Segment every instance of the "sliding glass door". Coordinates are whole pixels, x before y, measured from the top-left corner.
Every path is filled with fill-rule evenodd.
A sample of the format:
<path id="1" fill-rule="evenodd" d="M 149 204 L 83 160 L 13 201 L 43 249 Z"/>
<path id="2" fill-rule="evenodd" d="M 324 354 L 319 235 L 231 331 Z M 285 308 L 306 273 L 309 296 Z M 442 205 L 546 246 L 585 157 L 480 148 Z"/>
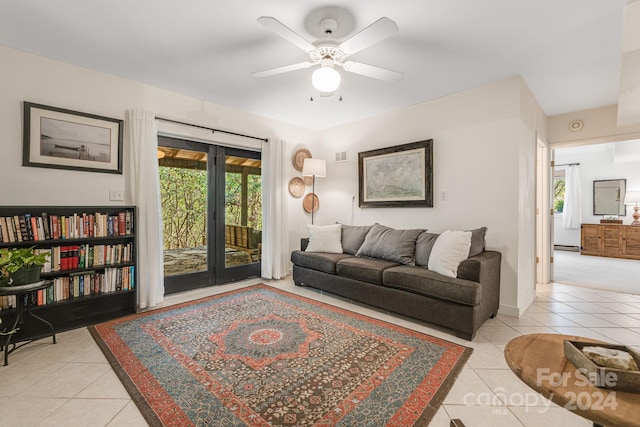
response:
<path id="1" fill-rule="evenodd" d="M 260 153 L 159 136 L 158 154 L 163 221 L 165 293 L 169 294 L 260 275 L 261 243 L 261 170 Z"/>
<path id="2" fill-rule="evenodd" d="M 261 186 L 261 166 L 260 153 L 227 148 L 224 154 L 225 163 L 224 176 L 224 199 L 219 200 L 219 211 L 224 213 L 224 256 L 218 256 L 224 260 L 220 276 L 223 281 L 230 281 L 260 275 L 260 267 L 262 243 L 262 209 Z"/>

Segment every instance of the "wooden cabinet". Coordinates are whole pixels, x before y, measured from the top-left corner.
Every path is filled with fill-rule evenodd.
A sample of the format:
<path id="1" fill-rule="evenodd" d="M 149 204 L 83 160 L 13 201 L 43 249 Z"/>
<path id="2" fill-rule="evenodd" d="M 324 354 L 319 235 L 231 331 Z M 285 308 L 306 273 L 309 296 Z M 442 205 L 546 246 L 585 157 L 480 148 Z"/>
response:
<path id="1" fill-rule="evenodd" d="M 597 253 L 601 253 L 600 242 L 600 226 L 592 224 L 581 224 L 581 254 Z"/>
<path id="2" fill-rule="evenodd" d="M 625 252 L 626 255 L 637 257 L 637 259 L 640 259 L 640 226 L 628 226 L 626 229 Z"/>
<path id="3" fill-rule="evenodd" d="M 136 311 L 136 209 L 132 206 L 42 206 L 12 207 L 2 206 L 0 210 L 0 248 L 33 247 L 48 254 L 50 261 L 41 274 L 42 279 L 49 280 L 54 284 L 45 291 L 31 297 L 36 305 L 33 309 L 34 313 L 52 323 L 57 331 L 63 331 L 116 318 Z M 13 341 L 20 341 L 45 333 L 39 323 L 29 323 L 27 317 Z M 0 318 L 12 315 L 16 304 L 3 299 L 0 303 Z"/>
<path id="4" fill-rule="evenodd" d="M 634 259 L 640 260 L 640 227 L 636 226 L 612 224 L 581 224 L 581 255 L 587 255 Z"/>

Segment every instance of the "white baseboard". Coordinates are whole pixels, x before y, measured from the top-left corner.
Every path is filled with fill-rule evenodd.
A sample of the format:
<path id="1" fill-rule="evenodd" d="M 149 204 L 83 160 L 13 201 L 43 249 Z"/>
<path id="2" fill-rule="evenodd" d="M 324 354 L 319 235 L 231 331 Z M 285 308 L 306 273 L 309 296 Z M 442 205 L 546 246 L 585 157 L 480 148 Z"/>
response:
<path id="1" fill-rule="evenodd" d="M 500 304 L 498 312 L 502 314 L 518 318 L 522 316 L 533 302 L 535 298 L 535 290 L 533 289 L 530 294 L 526 296 L 526 302 L 523 307 L 519 307 L 502 304 Z"/>
<path id="2" fill-rule="evenodd" d="M 498 313 L 513 317 L 515 317 L 519 318 L 520 316 L 520 311 L 518 307 L 503 305 L 502 303 L 499 307 Z"/>

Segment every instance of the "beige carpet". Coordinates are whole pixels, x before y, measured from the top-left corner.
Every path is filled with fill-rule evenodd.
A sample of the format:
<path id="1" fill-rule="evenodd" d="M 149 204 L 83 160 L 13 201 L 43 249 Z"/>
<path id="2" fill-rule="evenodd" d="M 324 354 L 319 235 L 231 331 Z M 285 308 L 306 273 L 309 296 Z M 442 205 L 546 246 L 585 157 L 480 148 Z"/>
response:
<path id="1" fill-rule="evenodd" d="M 580 253 L 557 250 L 554 253 L 554 282 L 600 289 L 636 294 L 640 294 L 640 260 L 631 260 L 580 255 Z"/>

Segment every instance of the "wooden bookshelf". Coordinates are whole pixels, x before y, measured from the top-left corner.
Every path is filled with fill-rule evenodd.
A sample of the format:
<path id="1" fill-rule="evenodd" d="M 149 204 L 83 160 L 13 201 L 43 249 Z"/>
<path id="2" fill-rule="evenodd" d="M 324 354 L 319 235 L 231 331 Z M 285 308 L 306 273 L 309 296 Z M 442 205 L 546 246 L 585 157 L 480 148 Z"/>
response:
<path id="1" fill-rule="evenodd" d="M 0 206 L 0 248 L 34 247 L 39 251 L 45 251 L 50 254 L 50 262 L 42 269 L 41 278 L 53 281 L 53 286 L 31 297 L 38 303 L 32 306 L 32 312 L 52 323 L 57 331 L 68 330 L 116 318 L 136 311 L 137 270 L 136 265 L 136 208 L 132 206 Z M 38 322 L 31 322 L 27 317 L 13 341 L 28 340 L 48 332 Z M 0 300 L 0 315 L 4 320 L 14 313 L 15 302 L 7 296 Z"/>

